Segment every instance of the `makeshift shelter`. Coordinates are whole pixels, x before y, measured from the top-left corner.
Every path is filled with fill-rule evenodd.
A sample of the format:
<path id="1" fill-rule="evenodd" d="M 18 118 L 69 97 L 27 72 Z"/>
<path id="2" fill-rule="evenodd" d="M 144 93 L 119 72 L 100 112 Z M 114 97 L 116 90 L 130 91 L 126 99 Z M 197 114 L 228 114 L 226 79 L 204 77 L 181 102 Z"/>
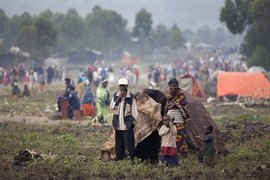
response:
<path id="1" fill-rule="evenodd" d="M 248 72 L 258 72 L 267 73 L 267 72 L 263 67 L 259 66 L 254 66 L 250 67 L 247 71 Z"/>
<path id="2" fill-rule="evenodd" d="M 215 71 L 211 73 L 206 83 L 204 90 L 206 95 L 209 96 L 216 97 L 217 93 L 217 76 L 220 71 L 221 70 L 215 70 Z"/>
<path id="3" fill-rule="evenodd" d="M 138 116 L 135 127 L 134 131 L 135 135 L 135 145 L 136 143 L 135 153 L 136 157 L 154 162 L 158 161 L 158 156 L 160 145 L 160 138 L 157 130 L 160 126 L 161 118 L 164 113 L 164 107 L 166 103 L 166 99 L 165 92 L 164 93 L 158 90 L 148 89 L 144 89 L 144 90 L 136 94 L 138 110 Z M 199 135 L 204 134 L 203 126 L 211 124 L 215 127 L 213 133 L 215 140 L 215 144 L 218 154 L 226 154 L 227 150 L 221 138 L 221 134 L 210 115 L 200 101 L 196 98 L 186 93 L 187 98 L 188 102 L 190 108 L 191 120 L 187 128 L 187 143 L 190 149 L 195 150 L 202 152 L 203 150 L 203 143 L 198 140 L 194 137 Z M 114 131 L 111 127 L 108 138 L 101 148 L 101 156 L 103 160 L 110 159 L 112 153 L 114 155 L 115 147 Z"/>
<path id="4" fill-rule="evenodd" d="M 259 72 L 250 73 L 248 72 L 221 72 L 218 74 L 217 83 L 217 96 L 225 96 L 234 95 L 247 97 L 258 98 L 270 98 L 270 83 L 269 81 L 263 73 Z"/>
<path id="5" fill-rule="evenodd" d="M 209 69 L 207 65 L 202 65 L 201 67 L 200 65 L 199 71 L 197 73 L 198 81 L 201 86 L 204 91 L 207 84 L 210 74 L 209 73 Z"/>
<path id="6" fill-rule="evenodd" d="M 204 91 L 199 83 L 196 79 L 196 78 L 189 74 L 185 74 L 185 75 L 179 77 L 178 79 L 179 83 L 179 87 L 183 90 L 189 93 L 193 96 L 205 99 L 206 97 L 205 93 L 204 92 Z"/>

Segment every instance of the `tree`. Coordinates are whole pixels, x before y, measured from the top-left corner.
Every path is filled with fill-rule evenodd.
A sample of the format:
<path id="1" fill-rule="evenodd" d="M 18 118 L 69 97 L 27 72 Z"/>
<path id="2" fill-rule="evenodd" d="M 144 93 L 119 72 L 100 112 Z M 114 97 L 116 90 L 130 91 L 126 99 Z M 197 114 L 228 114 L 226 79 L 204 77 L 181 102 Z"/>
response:
<path id="1" fill-rule="evenodd" d="M 249 24 L 250 18 L 248 17 L 248 13 L 249 3 L 254 0 L 248 1 L 250 0 L 226 0 L 225 3 L 225 7 L 222 8 L 220 14 L 220 21 L 225 23 L 228 28 L 233 34 L 242 33 L 245 29 L 245 27 Z"/>
<path id="2" fill-rule="evenodd" d="M 64 37 L 62 33 L 62 25 L 65 19 L 65 14 L 63 13 L 55 13 L 52 17 L 52 21 L 58 33 L 57 40 L 57 42 L 56 47 L 55 47 L 53 52 L 65 52 L 69 51 L 70 47 L 69 48 L 66 42 L 66 39 Z"/>
<path id="3" fill-rule="evenodd" d="M 4 39 L 5 33 L 7 29 L 7 27 L 9 20 L 5 13 L 1 8 L 0 10 L 0 53 L 4 52 L 6 47 L 4 45 Z"/>
<path id="4" fill-rule="evenodd" d="M 5 13 L 1 8 L 0 10 L 0 39 L 2 39 L 4 35 L 6 30 L 6 26 L 7 26 L 9 20 Z"/>
<path id="5" fill-rule="evenodd" d="M 153 33 L 153 38 L 155 42 L 155 47 L 158 48 L 166 46 L 168 46 L 169 31 L 165 25 L 161 24 L 158 24 Z"/>
<path id="6" fill-rule="evenodd" d="M 37 30 L 37 50 L 38 48 L 37 54 L 35 54 L 36 57 L 41 58 L 47 58 L 50 54 L 50 49 L 56 45 L 57 37 L 57 32 L 50 19 L 49 19 L 45 16 L 46 17 L 42 16 L 40 17 L 39 17 L 35 23 L 35 26 Z"/>
<path id="7" fill-rule="evenodd" d="M 45 17 L 51 19 L 55 18 L 54 17 L 54 15 L 52 11 L 48 9 L 44 11 L 39 14 L 39 16 Z"/>
<path id="8" fill-rule="evenodd" d="M 193 41 L 195 35 L 193 31 L 189 29 L 185 29 L 183 32 L 183 34 L 184 38 L 188 41 Z"/>
<path id="9" fill-rule="evenodd" d="M 17 41 L 19 32 L 19 17 L 20 16 L 16 15 L 12 17 L 8 23 L 6 27 L 6 29 L 4 37 L 4 43 L 6 47 L 10 48 L 11 46 L 15 46 L 17 45 Z"/>
<path id="10" fill-rule="evenodd" d="M 75 9 L 69 9 L 61 25 L 61 33 L 66 42 L 67 46 L 69 49 L 73 49 L 78 46 L 79 43 L 83 37 L 84 29 L 84 21 L 79 15 Z"/>
<path id="11" fill-rule="evenodd" d="M 152 17 L 151 13 L 148 12 L 144 9 L 142 9 L 136 14 L 135 25 L 133 29 L 133 36 L 138 37 L 140 36 L 147 37 L 149 36 L 152 30 L 152 26 L 153 20 L 152 22 Z"/>
<path id="12" fill-rule="evenodd" d="M 210 43 L 212 38 L 211 34 L 211 30 L 209 26 L 203 25 L 205 26 L 203 26 L 197 30 L 196 35 L 196 41 L 199 42 Z"/>
<path id="13" fill-rule="evenodd" d="M 19 17 L 19 24 L 18 28 L 20 29 L 24 27 L 25 26 L 31 26 L 33 24 L 33 20 L 29 13 L 25 12 Z"/>
<path id="14" fill-rule="evenodd" d="M 265 69 L 270 70 L 270 65 L 269 61 L 270 53 L 270 25 L 269 21 L 270 17 L 270 0 L 226 0 L 225 5 L 221 10 L 220 17 L 220 21 L 225 23 L 231 33 L 236 34 L 240 34 L 246 32 L 244 40 L 241 47 L 241 52 L 247 57 L 248 65 L 251 66 L 256 64 L 264 67 Z"/>
<path id="15" fill-rule="evenodd" d="M 18 22 L 19 22 L 18 27 L 18 33 L 16 42 L 16 46 L 17 46 L 24 51 L 29 52 L 31 55 L 34 51 L 35 53 L 35 48 L 37 44 L 36 37 L 36 28 L 33 24 L 33 18 L 28 14 L 30 13 L 25 12 L 19 17 Z"/>
<path id="16" fill-rule="evenodd" d="M 169 33 L 168 42 L 169 46 L 174 50 L 179 49 L 177 48 L 183 47 L 186 41 L 183 36 L 181 30 L 176 26 L 178 25 L 173 25 Z"/>
<path id="17" fill-rule="evenodd" d="M 212 44 L 216 46 L 222 46 L 225 42 L 226 41 L 225 34 L 225 30 L 223 28 L 219 27 L 220 28 L 216 28 L 213 32 L 213 36 L 212 40 L 213 38 Z"/>
<path id="18" fill-rule="evenodd" d="M 18 46 L 24 51 L 28 52 L 32 55 L 36 53 L 37 49 L 37 30 L 35 26 L 33 25 L 29 25 L 31 26 L 25 26 L 20 29 L 20 32 L 18 38 Z"/>
<path id="19" fill-rule="evenodd" d="M 135 26 L 133 27 L 133 31 L 132 33 L 133 37 L 137 38 L 138 40 L 138 42 L 136 44 L 137 47 L 134 48 L 139 50 L 139 55 L 143 57 L 148 54 L 151 54 L 153 49 L 154 45 L 152 37 L 152 26 L 153 20 L 152 22 L 152 17 L 151 13 L 147 12 L 145 9 L 141 9 L 136 15 L 135 22 Z"/>
<path id="20" fill-rule="evenodd" d="M 121 15 L 115 12 L 116 11 L 102 9 L 100 6 L 95 6 L 93 9 L 93 13 L 89 13 L 86 18 L 86 36 L 85 40 L 87 41 L 86 44 L 91 48 L 103 51 L 107 53 L 110 51 L 118 50 L 119 49 L 123 50 L 127 45 L 128 41 L 128 35 L 126 30 L 127 20 L 123 19 Z"/>
<path id="21" fill-rule="evenodd" d="M 36 32 L 35 28 L 33 24 L 33 19 L 30 15 L 30 14 L 26 12 L 19 16 L 16 15 L 11 18 L 7 25 L 4 39 L 6 47 L 9 48 L 13 46 L 17 46 L 21 49 L 28 52 L 32 52 L 34 48 L 32 48 L 36 46 Z"/>
<path id="22" fill-rule="evenodd" d="M 249 67 L 250 66 L 257 66 L 268 67 L 270 66 L 270 62 L 269 60 L 270 58 L 269 53 L 268 53 L 266 48 L 262 46 L 257 46 L 255 51 L 254 51 L 252 55 L 249 59 L 247 63 Z M 268 61 L 264 61 L 267 59 L 268 59 Z"/>

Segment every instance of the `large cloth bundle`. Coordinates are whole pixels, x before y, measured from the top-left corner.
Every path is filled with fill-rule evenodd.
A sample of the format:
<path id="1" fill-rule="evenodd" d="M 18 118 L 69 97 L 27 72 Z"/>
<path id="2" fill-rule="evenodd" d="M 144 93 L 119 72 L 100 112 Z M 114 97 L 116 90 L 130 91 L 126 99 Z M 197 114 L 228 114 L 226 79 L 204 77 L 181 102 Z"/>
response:
<path id="1" fill-rule="evenodd" d="M 160 140 L 157 138 L 153 138 L 153 136 L 158 136 L 157 130 L 161 122 L 164 108 L 166 101 L 166 92 L 162 92 L 158 90 L 148 89 L 144 89 L 142 92 L 136 93 L 138 112 L 138 116 L 134 130 L 135 136 L 135 143 L 136 147 L 135 151 L 138 157 L 143 157 L 147 160 L 147 156 L 151 156 L 149 152 L 155 153 L 157 152 L 156 148 L 159 148 L 160 142 L 155 142 Z M 191 120 L 187 128 L 187 143 L 190 149 L 193 149 L 202 152 L 204 144 L 197 140 L 195 137 L 196 136 L 204 134 L 203 126 L 211 124 L 214 126 L 214 130 L 213 135 L 215 139 L 215 143 L 216 149 L 219 154 L 225 154 L 227 150 L 221 138 L 220 132 L 210 115 L 205 108 L 201 102 L 194 97 L 188 94 L 186 94 L 188 102 L 190 109 Z M 111 127 L 107 141 L 102 145 L 101 150 L 101 155 L 103 160 L 110 159 L 112 153 L 113 155 L 115 150 L 114 148 L 115 144 L 114 130 Z M 147 138 L 151 135 L 151 139 Z M 145 140 L 148 143 L 144 143 Z M 143 153 L 144 155 L 140 154 Z"/>

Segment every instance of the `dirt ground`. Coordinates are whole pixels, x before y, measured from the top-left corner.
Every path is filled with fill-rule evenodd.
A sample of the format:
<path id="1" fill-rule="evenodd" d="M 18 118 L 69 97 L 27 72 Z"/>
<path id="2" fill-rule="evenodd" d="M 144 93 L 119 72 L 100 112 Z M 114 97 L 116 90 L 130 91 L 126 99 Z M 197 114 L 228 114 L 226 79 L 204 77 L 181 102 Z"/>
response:
<path id="1" fill-rule="evenodd" d="M 0 115 L 0 122 L 17 122 L 21 123 L 21 122 L 33 124 L 41 124 L 39 125 L 47 124 L 51 125 L 65 123 L 80 124 L 78 125 L 87 126 L 91 122 L 90 119 L 85 119 L 87 118 L 80 120 L 53 120 L 49 117 L 45 117 L 31 116 L 6 116 Z"/>
<path id="2" fill-rule="evenodd" d="M 254 139 L 259 139 L 270 135 L 270 121 L 269 123 L 270 107 L 255 107 L 255 112 L 241 107 L 238 105 L 219 105 L 219 103 L 212 103 L 210 104 L 204 104 L 214 120 L 220 128 L 222 137 L 225 142 L 231 150 L 254 141 Z M 15 102 L 18 100 L 10 99 L 8 101 L 8 105 L 4 106 L 4 98 L 0 98 L 1 102 L 0 103 L 0 123 L 5 122 L 22 122 L 27 124 L 48 125 L 56 125 L 68 123 L 74 124 L 86 127 L 92 124 L 92 118 L 83 118 L 80 120 L 53 120 L 53 103 L 49 104 L 51 112 L 46 112 L 44 108 L 42 108 L 42 104 L 48 104 L 42 99 L 29 99 L 22 102 Z M 170 178 L 181 179 L 190 179 L 194 178 L 203 179 L 233 179 L 252 178 L 267 179 L 264 177 L 269 177 L 270 169 L 270 162 L 260 162 L 259 160 L 257 165 L 252 165 L 252 168 L 233 168 L 221 167 L 222 171 L 217 171 L 213 172 L 209 170 L 188 170 L 184 176 L 173 176 Z M 233 157 L 242 158 L 249 158 L 248 154 L 240 154 L 245 153 L 256 152 L 254 151 L 235 151 L 226 158 Z M 156 179 L 155 175 L 143 178 L 149 179 L 147 178 Z M 94 133 L 98 133 L 101 128 L 94 129 Z M 102 178 L 104 174 L 100 172 L 98 176 Z M 30 106 L 32 108 L 26 108 L 26 104 Z M 102 131 L 107 132 L 107 127 Z M 219 164 L 226 164 L 226 162 L 222 162 Z M 243 160 L 249 162 L 253 161 Z M 33 110 L 27 113 L 31 109 Z M 101 126 L 98 123 L 97 126 Z M 228 160 L 229 162 L 233 160 Z M 43 113 L 36 113 L 41 112 Z"/>
<path id="3" fill-rule="evenodd" d="M 199 169 L 193 171 L 187 170 L 186 176 L 178 177 L 171 176 L 170 179 L 190 179 L 194 178 L 203 179 L 241 179 L 241 177 L 247 177 L 257 179 L 265 179 L 265 177 L 269 177 L 270 167 L 270 162 L 256 161 L 253 162 L 258 164 L 250 167 L 247 165 L 248 168 L 228 168 L 226 162 L 234 162 L 235 157 L 238 158 L 247 158 L 251 157 L 247 153 L 253 153 L 257 154 L 257 148 L 253 151 L 242 151 L 241 146 L 245 146 L 250 147 L 249 142 L 251 143 L 258 139 L 270 136 L 270 107 L 263 107 L 253 108 L 255 111 L 243 108 L 238 105 L 222 105 L 218 102 L 204 104 L 206 108 L 222 132 L 222 137 L 232 153 L 233 154 L 229 154 L 230 159 L 225 162 L 221 162 L 220 164 L 226 164 L 226 167 L 216 167 L 222 170 L 214 172 L 210 171 L 205 172 Z M 83 118 L 80 120 L 53 120 L 55 98 L 61 94 L 64 87 L 62 83 L 50 86 L 42 97 L 37 93 L 28 99 L 14 99 L 7 97 L 9 91 L 7 90 L 0 89 L 0 123 L 5 122 L 13 122 L 42 125 L 56 125 L 68 123 L 74 124 L 87 127 L 92 123 L 92 118 Z M 146 87 L 146 83 L 140 86 L 130 86 L 129 88 L 133 93 L 137 92 Z M 160 90 L 168 90 L 167 83 L 163 82 Z M 145 177 L 142 179 L 156 179 L 155 174 L 151 177 Z M 244 162 L 252 163 L 252 160 L 244 159 Z M 103 129 L 102 134 L 108 131 L 108 127 Z M 46 106 L 50 108 L 50 112 L 45 111 Z M 102 171 L 98 176 L 104 178 Z M 118 89 L 111 89 L 112 94 Z M 98 133 L 101 128 L 97 128 L 96 132 Z M 259 149 L 263 143 L 258 145 Z M 236 148 L 240 147 L 240 151 Z M 101 126 L 98 123 L 97 126 Z"/>

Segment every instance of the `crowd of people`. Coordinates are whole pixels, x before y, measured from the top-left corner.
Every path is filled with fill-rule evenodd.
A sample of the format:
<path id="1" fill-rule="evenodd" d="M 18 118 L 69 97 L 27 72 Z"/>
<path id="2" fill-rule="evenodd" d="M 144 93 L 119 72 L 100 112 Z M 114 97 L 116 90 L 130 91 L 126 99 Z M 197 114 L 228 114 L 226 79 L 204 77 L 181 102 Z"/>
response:
<path id="1" fill-rule="evenodd" d="M 85 116 L 91 116 L 94 122 L 96 121 L 103 125 L 107 125 L 109 121 L 107 116 L 110 108 L 113 112 L 112 125 L 115 131 L 115 148 L 116 156 L 115 160 L 121 160 L 128 157 L 133 159 L 135 155 L 135 140 L 134 129 L 138 114 L 135 95 L 128 89 L 130 83 L 138 83 L 139 76 L 138 67 L 133 67 L 121 68 L 118 75 L 118 86 L 119 90 L 112 95 L 108 89 L 109 80 L 114 80 L 113 68 L 104 66 L 96 67 L 91 65 L 85 70 L 78 72 L 78 80 L 76 84 L 69 78 L 64 78 L 66 87 L 63 95 L 57 98 L 58 110 L 60 113 L 62 109 L 61 102 L 66 101 L 69 103 L 66 110 L 68 119 L 74 119 L 74 111 L 79 110 Z M 189 109 L 184 93 L 179 88 L 177 79 L 172 76 L 168 76 L 171 78 L 168 84 L 170 93 L 167 98 L 167 102 L 165 108 L 165 114 L 163 118 L 163 126 L 160 127 L 159 134 L 161 137 L 161 160 L 167 166 L 171 166 L 178 165 L 179 159 L 187 157 L 188 147 L 185 141 L 186 137 L 185 129 L 190 120 Z M 40 76 L 45 76 L 42 66 L 38 66 L 30 70 L 30 74 L 20 64 L 17 69 L 16 67 L 5 69 L 1 67 L 2 77 L 1 83 L 5 85 L 12 84 L 11 95 L 18 97 L 25 96 L 27 97 L 31 95 L 27 82 L 31 81 L 32 83 L 39 82 Z M 213 157 L 215 153 L 211 133 L 213 129 L 207 128 L 205 137 L 196 137 L 206 144 L 206 158 L 209 165 L 213 164 Z M 51 65 L 46 71 L 46 83 L 50 83 L 58 77 L 54 68 Z M 18 86 L 19 83 L 25 85 L 22 92 Z M 95 92 L 93 94 L 91 87 L 96 86 Z M 29 77 L 28 81 L 26 77 Z M 43 82 L 45 83 L 44 77 Z"/>
<path id="2" fill-rule="evenodd" d="M 52 65 L 46 68 L 47 67 L 42 67 L 41 65 L 35 66 L 27 70 L 23 64 L 19 64 L 12 67 L 10 67 L 4 68 L 4 67 L 0 65 L 0 85 L 4 85 L 7 86 L 14 83 L 15 82 L 23 84 L 29 84 L 42 83 L 51 84 L 52 81 L 61 80 L 63 80 L 64 67 L 58 68 L 56 66 Z"/>
<path id="3" fill-rule="evenodd" d="M 117 76 L 112 66 L 107 67 L 103 65 L 91 65 L 85 69 L 79 71 L 76 84 L 69 78 L 65 78 L 66 87 L 65 92 L 62 96 L 57 98 L 58 107 L 58 111 L 61 112 L 61 100 L 68 100 L 67 115 L 69 119 L 74 119 L 74 110 L 80 110 L 84 116 L 89 116 L 93 117 L 93 121 L 106 125 L 109 121 L 107 116 L 110 108 L 113 112 L 112 125 L 115 131 L 115 142 L 116 160 L 121 160 L 128 157 L 133 159 L 135 155 L 134 148 L 135 144 L 134 129 L 138 115 L 135 95 L 127 88 L 131 84 L 139 84 L 139 70 L 138 66 L 121 67 Z M 245 71 L 246 67 L 242 62 L 236 63 L 232 61 L 227 61 L 225 54 L 220 52 L 202 60 L 197 59 L 193 60 L 181 60 L 176 63 L 172 63 L 152 66 L 149 66 L 147 74 L 148 80 L 154 82 L 157 87 L 162 80 L 168 82 L 169 92 L 165 108 L 165 114 L 163 117 L 163 125 L 158 129 L 161 140 L 161 160 L 167 166 L 173 166 L 178 164 L 181 159 L 186 157 L 188 152 L 188 147 L 186 143 L 186 127 L 190 122 L 190 117 L 188 104 L 185 95 L 179 87 L 177 77 L 182 75 L 187 72 L 198 79 L 198 80 L 216 70 L 231 71 Z M 53 65 L 48 67 L 45 74 L 41 66 L 34 67 L 30 71 L 26 71 L 22 65 L 16 67 L 5 69 L 0 66 L 0 83 L 6 85 L 12 82 L 12 93 L 15 97 L 22 93 L 24 97 L 30 95 L 29 87 L 25 84 L 23 92 L 18 88 L 18 83 L 32 82 L 41 84 L 44 83 L 50 84 L 53 80 L 63 78 L 63 72 L 60 76 Z M 205 142 L 205 149 L 204 156 L 208 166 L 212 166 L 215 154 L 214 139 L 212 135 L 213 125 L 205 127 L 205 134 L 197 137 L 199 141 Z M 115 81 L 117 78 L 119 91 L 111 94 L 108 88 L 108 84 Z M 94 93 L 92 87 L 96 87 Z"/>
<path id="4" fill-rule="evenodd" d="M 94 123 L 98 122 L 103 125 L 107 125 L 107 117 L 110 99 L 110 93 L 107 87 L 108 81 L 107 77 L 105 76 L 98 80 L 99 82 L 93 94 L 92 90 L 92 86 L 96 86 L 95 82 L 91 79 L 88 79 L 89 71 L 82 72 L 84 71 L 80 71 L 76 85 L 70 78 L 65 78 L 66 89 L 65 87 L 65 92 L 62 96 L 57 98 L 58 112 L 61 112 L 62 107 L 61 106 L 61 100 L 65 100 L 68 101 L 67 114 L 68 119 L 74 119 L 74 111 L 79 110 L 82 116 L 89 116 L 94 118 Z"/>
<path id="5" fill-rule="evenodd" d="M 161 147 L 160 149 L 161 157 L 160 161 L 169 167 L 178 165 L 180 160 L 186 157 L 188 153 L 188 147 L 186 141 L 186 128 L 190 122 L 190 112 L 186 97 L 182 90 L 179 87 L 178 80 L 175 78 L 171 78 L 168 83 L 170 93 L 167 96 L 167 100 L 165 108 L 165 114 L 163 117 L 162 126 L 158 130 L 161 137 Z M 119 90 L 113 94 L 110 107 L 113 111 L 112 125 L 115 131 L 115 150 L 116 156 L 115 160 L 121 160 L 125 158 L 133 159 L 135 155 L 135 146 L 134 129 L 138 115 L 136 100 L 134 94 L 128 89 L 129 81 L 125 78 L 120 78 L 118 81 Z M 203 157 L 208 166 L 213 166 L 214 164 L 215 151 L 214 140 L 212 133 L 213 129 L 213 125 L 210 124 L 209 126 L 205 127 L 205 135 L 197 136 L 198 140 L 202 141 L 205 145 Z"/>
<path id="6" fill-rule="evenodd" d="M 71 120 L 73 118 L 72 111 L 81 108 L 80 104 L 89 103 L 93 105 L 97 110 L 94 120 L 106 125 L 108 122 L 107 115 L 110 107 L 113 113 L 112 120 L 112 126 L 115 131 L 115 147 L 116 161 L 128 158 L 133 159 L 135 156 L 135 140 L 134 129 L 138 115 L 137 104 L 135 95 L 128 89 L 129 81 L 127 78 L 123 77 L 118 80 L 118 91 L 111 95 L 107 88 L 108 82 L 107 78 L 101 81 L 96 91 L 96 99 L 89 88 L 89 80 L 84 75 L 80 77 L 80 79 L 84 86 L 83 94 L 81 99 L 74 91 L 74 88 L 71 84 L 71 79 L 67 78 L 66 81 L 66 90 L 64 95 L 58 99 L 59 103 L 61 98 L 65 98 L 69 101 L 68 112 L 68 116 Z M 190 122 L 190 117 L 189 106 L 185 95 L 179 87 L 178 79 L 174 78 L 171 78 L 168 83 L 169 91 L 165 108 L 165 114 L 163 117 L 162 126 L 158 129 L 161 140 L 161 147 L 160 149 L 161 157 L 160 161 L 169 167 L 178 165 L 180 160 L 186 157 L 188 153 L 188 147 L 186 141 L 186 128 Z M 209 126 L 205 127 L 205 134 L 195 137 L 200 141 L 206 144 L 205 145 L 203 157 L 208 166 L 213 166 L 214 164 L 215 151 L 214 140 L 212 133 L 213 129 L 213 125 L 210 124 Z"/>
<path id="7" fill-rule="evenodd" d="M 175 78 L 183 75 L 187 73 L 196 78 L 201 84 L 204 89 L 204 82 L 208 79 L 210 75 L 216 71 L 238 72 L 242 72 L 247 71 L 247 67 L 245 62 L 238 59 L 228 58 L 231 54 L 236 52 L 228 49 L 220 49 L 222 50 L 217 50 L 212 54 L 199 58 L 195 57 L 191 57 L 186 59 L 177 59 L 177 61 L 173 60 L 166 63 L 157 63 L 148 67 L 147 72 L 148 84 L 154 87 L 158 87 L 161 81 L 168 81 L 168 79 Z"/>
<path id="8" fill-rule="evenodd" d="M 30 96 L 30 89 L 35 86 L 37 85 L 40 92 L 44 91 L 45 84 L 50 84 L 54 81 L 60 81 L 65 78 L 64 77 L 64 68 L 58 68 L 55 66 L 43 67 L 39 65 L 33 67 L 27 70 L 23 64 L 19 64 L 12 67 L 8 67 L 4 68 L 4 67 L 0 65 L 0 86 L 11 86 L 11 94 L 17 97 Z M 23 91 L 20 89 L 20 85 L 23 89 Z"/>

